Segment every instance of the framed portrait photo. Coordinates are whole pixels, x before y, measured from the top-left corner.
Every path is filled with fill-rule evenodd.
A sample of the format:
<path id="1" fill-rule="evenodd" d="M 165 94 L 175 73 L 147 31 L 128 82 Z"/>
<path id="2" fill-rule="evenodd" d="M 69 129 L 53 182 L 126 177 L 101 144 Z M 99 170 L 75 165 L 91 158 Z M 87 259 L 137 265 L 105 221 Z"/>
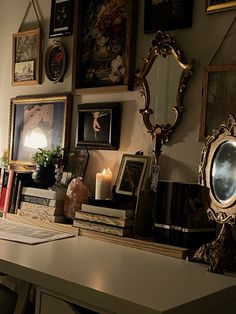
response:
<path id="1" fill-rule="evenodd" d="M 91 104 L 84 104 L 78 105 L 78 114 L 77 143 L 77 147 L 84 147 L 92 149 L 105 149 L 116 150 L 119 148 L 120 134 L 121 112 L 120 107 L 120 103 L 97 103 Z"/>
<path id="2" fill-rule="evenodd" d="M 192 18 L 193 4 L 193 0 L 180 0 L 176 1 L 170 0 L 161 1 L 157 0 L 145 0 L 144 13 L 144 33 L 155 33 L 159 30 L 163 31 L 172 30 L 189 27 L 193 26 L 192 25 Z"/>
<path id="3" fill-rule="evenodd" d="M 100 0 L 87 0 L 85 1 L 79 0 L 79 10 L 77 42 L 75 44 L 77 47 L 76 55 L 75 80 L 75 91 L 77 95 L 100 92 L 114 91 L 123 91 L 133 89 L 134 56 L 135 40 L 135 22 L 137 5 L 137 1 L 129 0 L 116 0 L 112 1 Z"/>
<path id="4" fill-rule="evenodd" d="M 234 115 L 236 114 L 235 104 L 236 98 L 235 93 L 236 71 L 236 65 L 220 65 L 218 66 L 209 66 L 204 68 L 203 79 L 203 91 L 201 111 L 201 118 L 199 136 L 199 141 L 204 141 L 206 137 L 212 133 L 213 129 L 217 129 L 222 121 L 226 120 L 227 117 L 230 113 Z"/>
<path id="5" fill-rule="evenodd" d="M 228 10 L 235 9 L 236 7 L 236 1 L 234 0 L 206 0 L 206 8 L 205 12 L 208 13 L 215 13 Z"/>
<path id="6" fill-rule="evenodd" d="M 69 125 L 72 99 L 70 94 L 66 95 L 62 95 L 22 97 L 16 97 L 11 99 L 10 110 L 9 150 L 9 162 L 11 166 L 15 168 L 23 166 L 28 167 L 33 166 L 32 157 L 38 148 L 54 149 L 58 145 L 65 150 L 65 155 L 68 150 L 69 144 Z"/>
<path id="7" fill-rule="evenodd" d="M 74 4 L 74 0 L 51 0 L 51 11 L 50 22 L 49 37 L 55 37 L 72 35 L 73 29 L 73 24 Z"/>
<path id="8" fill-rule="evenodd" d="M 13 33 L 13 44 L 12 67 L 12 86 L 32 85 L 41 83 L 41 32 L 39 28 L 37 29 L 31 30 L 23 32 Z"/>
<path id="9" fill-rule="evenodd" d="M 133 196 L 133 195 L 138 196 L 139 192 L 142 188 L 145 185 L 150 164 L 150 157 L 141 155 L 123 154 L 117 177 L 116 183 L 116 187 L 115 189 L 116 193 L 121 194 Z"/>

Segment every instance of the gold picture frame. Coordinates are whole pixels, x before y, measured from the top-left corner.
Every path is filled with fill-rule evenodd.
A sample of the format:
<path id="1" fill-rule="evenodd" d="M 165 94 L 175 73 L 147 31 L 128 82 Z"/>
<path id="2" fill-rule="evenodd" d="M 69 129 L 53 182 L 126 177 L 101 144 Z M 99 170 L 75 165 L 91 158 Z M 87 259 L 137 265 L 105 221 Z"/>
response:
<path id="1" fill-rule="evenodd" d="M 38 148 L 54 149 L 58 144 L 64 150 L 64 154 L 67 154 L 69 147 L 69 134 L 70 118 L 72 102 L 72 94 L 67 94 L 65 95 L 57 95 L 35 96 L 27 97 L 25 96 L 12 98 L 10 105 L 10 124 L 8 145 L 9 155 L 9 163 L 12 168 L 29 168 L 33 166 L 32 157 Z"/>
<path id="2" fill-rule="evenodd" d="M 228 10 L 235 9 L 236 7 L 236 1 L 234 0 L 221 1 L 217 0 L 206 0 L 206 7 L 205 12 L 208 13 L 215 13 Z"/>
<path id="3" fill-rule="evenodd" d="M 30 85 L 41 84 L 41 32 L 40 28 L 22 32 L 15 33 L 13 34 L 12 59 L 12 86 L 17 86 Z"/>

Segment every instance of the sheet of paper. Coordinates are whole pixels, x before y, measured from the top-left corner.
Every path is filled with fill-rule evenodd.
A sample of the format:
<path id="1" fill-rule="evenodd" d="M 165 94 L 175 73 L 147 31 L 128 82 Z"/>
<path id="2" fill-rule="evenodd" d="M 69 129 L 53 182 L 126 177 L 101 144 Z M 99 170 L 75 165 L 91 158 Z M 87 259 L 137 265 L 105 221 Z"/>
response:
<path id="1" fill-rule="evenodd" d="M 75 236 L 74 234 L 68 233 L 64 233 L 35 226 L 22 223 L 15 222 L 9 221 L 4 218 L 0 218 L 0 239 L 10 240 L 12 241 L 30 244 L 36 244 L 66 238 Z"/>

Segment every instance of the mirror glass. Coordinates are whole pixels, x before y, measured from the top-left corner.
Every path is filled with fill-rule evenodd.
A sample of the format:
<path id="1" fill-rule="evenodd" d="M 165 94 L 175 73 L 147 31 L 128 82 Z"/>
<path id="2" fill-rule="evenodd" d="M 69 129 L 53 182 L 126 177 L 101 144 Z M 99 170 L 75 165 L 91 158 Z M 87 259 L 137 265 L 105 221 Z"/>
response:
<path id="1" fill-rule="evenodd" d="M 176 105 L 177 101 L 176 99 L 178 92 L 178 88 L 181 76 L 183 69 L 176 59 L 173 55 L 168 55 L 165 57 L 159 56 L 155 61 L 146 77 L 147 82 L 149 87 L 150 97 L 150 105 L 149 107 L 153 110 L 153 114 L 150 115 L 150 121 L 153 125 L 158 124 L 167 124 L 165 123 L 173 124 L 175 117 L 175 112 L 171 109 Z"/>
<path id="2" fill-rule="evenodd" d="M 214 197 L 221 203 L 228 202 L 236 193 L 236 142 L 232 140 L 227 140 L 221 144 L 218 148 L 216 152 L 212 163 L 212 167 L 211 184 Z"/>

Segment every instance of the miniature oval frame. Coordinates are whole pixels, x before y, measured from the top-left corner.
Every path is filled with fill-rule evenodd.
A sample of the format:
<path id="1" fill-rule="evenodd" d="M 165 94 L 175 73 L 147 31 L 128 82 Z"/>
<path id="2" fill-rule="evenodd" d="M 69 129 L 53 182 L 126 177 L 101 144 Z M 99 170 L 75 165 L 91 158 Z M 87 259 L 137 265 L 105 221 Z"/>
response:
<path id="1" fill-rule="evenodd" d="M 57 41 L 53 41 L 48 47 L 45 58 L 45 70 L 47 78 L 55 83 L 63 81 L 63 77 L 65 73 L 66 69 L 66 53 L 64 48 L 61 42 Z"/>

